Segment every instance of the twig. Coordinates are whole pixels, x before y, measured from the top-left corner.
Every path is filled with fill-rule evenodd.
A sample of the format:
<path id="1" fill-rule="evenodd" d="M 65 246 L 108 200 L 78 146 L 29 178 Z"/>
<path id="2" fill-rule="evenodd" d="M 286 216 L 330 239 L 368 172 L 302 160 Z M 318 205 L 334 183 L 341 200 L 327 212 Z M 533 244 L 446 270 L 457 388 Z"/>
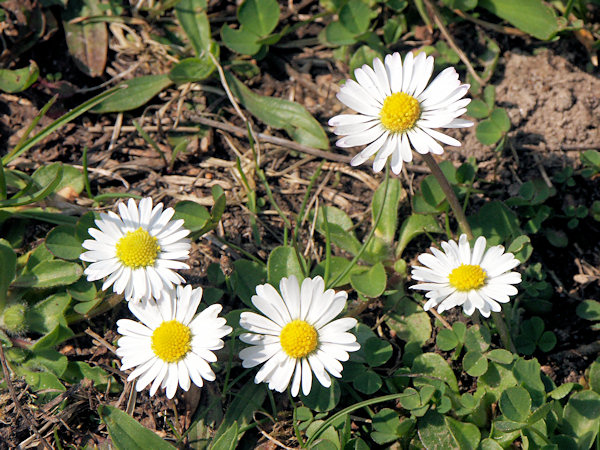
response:
<path id="1" fill-rule="evenodd" d="M 444 325 L 445 327 L 446 328 L 451 330 L 453 328 L 452 327 L 447 320 L 442 317 L 434 308 L 432 308 L 427 311 L 430 313 Z"/>
<path id="2" fill-rule="evenodd" d="M 109 350 L 113 353 L 116 354 L 116 350 L 117 350 L 114 346 L 109 343 L 103 338 L 94 332 L 89 328 L 85 329 L 85 333 L 95 339 L 103 345 Z"/>
<path id="3" fill-rule="evenodd" d="M 351 159 L 351 157 L 317 149 L 282 138 L 281 138 L 260 133 L 256 137 L 262 141 L 281 146 L 305 153 L 325 159 L 338 162 L 349 163 Z M 231 132 L 245 137 L 248 133 L 243 128 L 202 117 L 197 117 L 193 119 L 201 124 Z"/>
<path id="4" fill-rule="evenodd" d="M 2 344 L 0 344 L 0 360 L 6 383 L 14 405 L 18 413 L 22 416 L 36 436 L 39 441 L 40 439 L 45 449 L 52 450 L 52 448 L 38 430 L 35 423 L 35 419 L 31 418 L 26 414 L 18 400 L 15 390 L 10 377 L 10 374 Z"/>
<path id="5" fill-rule="evenodd" d="M 453 12 L 457 15 L 465 19 L 483 27 L 487 28 L 500 33 L 517 36 L 527 36 L 527 34 L 516 28 L 499 25 L 484 21 L 455 8 Z"/>
<path id="6" fill-rule="evenodd" d="M 439 17 L 437 10 L 433 4 L 428 0 L 424 0 L 433 19 L 442 34 L 448 43 L 449 46 L 457 53 L 459 57 L 466 67 L 469 72 L 473 77 L 481 86 L 485 85 L 485 81 L 479 76 L 471 64 L 468 58 L 465 54 L 457 45 L 440 18 Z"/>

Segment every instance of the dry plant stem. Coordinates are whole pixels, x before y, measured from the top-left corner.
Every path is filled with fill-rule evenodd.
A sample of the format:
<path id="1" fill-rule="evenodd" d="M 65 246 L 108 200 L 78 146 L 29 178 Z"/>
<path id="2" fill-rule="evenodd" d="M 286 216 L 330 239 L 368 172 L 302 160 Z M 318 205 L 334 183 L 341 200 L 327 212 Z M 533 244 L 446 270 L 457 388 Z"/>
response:
<path id="1" fill-rule="evenodd" d="M 477 82 L 481 85 L 485 85 L 485 81 L 479 76 L 464 53 L 457 45 L 440 18 L 436 8 L 429 0 L 424 0 L 432 17 L 434 21 L 450 47 L 456 52 L 461 60 L 465 65 L 470 73 Z"/>
<path id="2" fill-rule="evenodd" d="M 41 434 L 40 434 L 34 421 L 23 409 L 18 399 L 11 380 L 10 375 L 2 343 L 0 346 L 0 363 L 1 363 L 5 381 L 14 405 L 17 411 L 23 418 L 39 440 L 46 449 L 52 450 L 52 448 Z"/>
<path id="3" fill-rule="evenodd" d="M 432 155 L 428 153 L 420 155 L 429 167 L 432 173 L 436 178 L 448 201 L 452 209 L 461 229 L 467 236 L 470 241 L 474 238 L 473 234 L 469 224 L 461 206 L 453 190 L 444 174 Z"/>

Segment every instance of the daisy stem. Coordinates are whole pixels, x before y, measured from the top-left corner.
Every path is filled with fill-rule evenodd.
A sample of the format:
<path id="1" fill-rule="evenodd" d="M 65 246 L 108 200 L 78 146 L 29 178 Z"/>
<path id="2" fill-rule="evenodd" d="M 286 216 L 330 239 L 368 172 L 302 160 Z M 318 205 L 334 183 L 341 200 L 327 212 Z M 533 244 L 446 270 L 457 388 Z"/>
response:
<path id="1" fill-rule="evenodd" d="M 492 312 L 491 315 L 497 330 L 499 334 L 503 344 L 505 348 L 515 354 L 517 353 L 516 348 L 513 343 L 507 326 L 502 313 Z"/>
<path id="2" fill-rule="evenodd" d="M 361 257 L 369 244 L 378 226 L 383 214 L 385 208 L 381 208 L 376 218 L 372 228 L 360 249 L 350 263 L 333 281 L 327 285 L 327 289 L 336 286 L 338 282 L 344 278 L 350 271 L 358 261 Z M 389 174 L 389 165 L 386 164 L 386 169 L 384 181 L 385 184 L 382 204 L 384 204 L 387 197 L 388 192 L 390 175 Z"/>
<path id="3" fill-rule="evenodd" d="M 432 155 L 429 153 L 421 155 L 429 167 L 432 173 L 436 178 L 448 201 L 452 209 L 462 231 L 466 234 L 468 239 L 471 240 L 474 238 L 472 231 L 462 207 L 461 206 L 455 193 L 446 177 Z M 492 313 L 492 317 L 505 348 L 516 354 L 516 350 L 510 336 L 508 328 L 502 314 L 498 313 Z"/>
<path id="4" fill-rule="evenodd" d="M 429 167 L 432 173 L 436 178 L 448 201 L 452 209 L 461 229 L 467 236 L 470 241 L 474 238 L 473 234 L 464 212 L 453 189 L 439 166 L 432 155 L 429 153 L 421 155 L 424 160 Z"/>

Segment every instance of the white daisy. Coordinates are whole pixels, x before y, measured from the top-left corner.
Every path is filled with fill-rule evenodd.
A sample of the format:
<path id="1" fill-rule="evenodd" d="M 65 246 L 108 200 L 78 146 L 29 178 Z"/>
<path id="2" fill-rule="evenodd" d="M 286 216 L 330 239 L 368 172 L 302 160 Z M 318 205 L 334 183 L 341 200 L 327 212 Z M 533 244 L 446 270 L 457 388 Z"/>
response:
<path id="1" fill-rule="evenodd" d="M 435 306 L 440 313 L 461 304 L 465 313 L 470 316 L 477 308 L 484 317 L 489 317 L 490 311 L 501 312 L 500 303 L 508 303 L 511 295 L 516 295 L 518 291 L 514 284 L 521 283 L 521 275 L 517 272 L 509 272 L 521 263 L 510 253 L 505 253 L 503 246 L 499 245 L 490 248 L 486 251 L 486 238 L 480 237 L 476 240 L 472 252 L 466 234 L 460 236 L 458 245 L 454 240 L 440 243 L 444 252 L 432 247 L 430 249 L 432 254 L 426 253 L 419 255 L 418 259 L 425 267 L 413 266 L 412 279 L 424 282 L 410 288 L 428 291 L 425 296 L 429 299 L 423 307 L 426 311 Z"/>
<path id="2" fill-rule="evenodd" d="M 104 290 L 113 285 L 113 291 L 119 294 L 124 293 L 126 299 L 136 301 L 142 299 L 159 298 L 163 290 L 171 289 L 185 280 L 173 270 L 189 268 L 188 264 L 181 261 L 188 258 L 191 245 L 186 236 L 191 232 L 183 227 L 184 220 L 170 221 L 175 211 L 171 207 L 164 210 L 162 202 L 152 208 L 152 198 L 143 198 L 139 204 L 139 209 L 134 200 L 130 199 L 127 206 L 121 202 L 118 206 L 120 216 L 113 212 L 101 213 L 101 219 L 95 221 L 98 228 L 89 228 L 88 232 L 94 239 L 85 240 L 82 245 L 88 251 L 81 254 L 80 259 L 91 263 L 84 272 L 90 282 L 108 277 L 101 288 Z"/>
<path id="3" fill-rule="evenodd" d="M 356 326 L 357 322 L 355 318 L 343 318 L 332 321 L 344 308 L 347 300 L 347 292 L 336 292 L 331 289 L 324 291 L 324 280 L 318 276 L 312 279 L 306 277 L 300 286 L 295 276 L 281 279 L 280 286 L 281 295 L 269 284 L 256 286 L 256 292 L 251 301 L 264 316 L 251 312 L 243 312 L 240 317 L 240 325 L 251 332 L 240 335 L 240 340 L 252 346 L 242 350 L 239 355 L 245 368 L 254 367 L 265 362 L 255 377 L 255 383 L 268 382 L 270 388 L 282 393 L 291 382 L 291 395 L 297 397 L 301 384 L 304 395 L 308 395 L 311 389 L 313 372 L 323 387 L 331 387 L 331 379 L 329 374 L 339 378 L 343 369 L 341 362 L 349 359 L 348 353 L 360 349 L 355 336 L 347 331 Z"/>
<path id="4" fill-rule="evenodd" d="M 208 362 L 217 362 L 217 358 L 212 351 L 220 349 L 224 346 L 223 337 L 231 332 L 232 328 L 226 325 L 226 320 L 218 316 L 223 306 L 214 303 L 195 316 L 202 297 L 202 288 L 193 289 L 188 285 L 167 292 L 159 301 L 151 300 L 136 303 L 129 302 L 129 309 L 142 323 L 127 319 L 119 319 L 117 332 L 123 336 L 118 341 L 117 355 L 121 358 L 123 371 L 136 367 L 128 377 L 128 381 L 137 379 L 136 388 L 139 392 L 151 383 L 150 396 L 154 395 L 159 387 L 166 388 L 166 396 L 172 399 L 179 385 L 186 392 L 190 386 L 190 380 L 201 388 L 204 380 L 215 381 L 215 375 Z"/>
<path id="5" fill-rule="evenodd" d="M 470 99 L 463 99 L 470 85 L 460 83 L 456 70 L 451 67 L 444 70 L 427 86 L 433 71 L 434 59 L 420 52 L 415 58 L 409 51 L 403 63 L 399 53 L 385 56 L 385 65 L 378 57 L 373 60 L 373 68 L 367 65 L 355 70 L 356 81 L 348 79 L 336 96 L 339 100 L 360 114 L 341 114 L 330 119 L 329 123 L 336 135 L 344 135 L 335 144 L 340 147 L 351 147 L 369 144 L 351 160 L 351 165 L 358 166 L 374 155 L 373 171 L 380 172 L 391 154 L 391 170 L 398 175 L 404 162 L 412 161 L 412 148 L 422 154 L 430 153 L 443 154 L 443 148 L 436 140 L 452 146 L 461 146 L 459 141 L 432 128 L 459 128 L 473 126 L 472 122 L 457 118 L 465 112 Z"/>

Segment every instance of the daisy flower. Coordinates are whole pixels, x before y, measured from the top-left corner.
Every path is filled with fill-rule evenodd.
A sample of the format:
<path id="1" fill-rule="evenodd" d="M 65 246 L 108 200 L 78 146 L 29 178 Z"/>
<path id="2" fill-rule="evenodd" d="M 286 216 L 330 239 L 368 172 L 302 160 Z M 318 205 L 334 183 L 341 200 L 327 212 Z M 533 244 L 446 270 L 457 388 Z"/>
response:
<path id="1" fill-rule="evenodd" d="M 215 375 L 208 362 L 217 362 L 217 358 L 212 351 L 220 349 L 224 346 L 223 337 L 231 332 L 232 328 L 226 325 L 226 320 L 218 316 L 223 307 L 218 304 L 211 305 L 195 316 L 202 297 L 202 288 L 193 289 L 188 285 L 169 291 L 158 302 L 153 299 L 143 302 L 129 302 L 129 309 L 142 322 L 126 319 L 117 320 L 118 332 L 122 336 L 118 341 L 117 355 L 121 358 L 123 371 L 134 368 L 127 381 L 137 379 L 136 388 L 139 392 L 152 383 L 150 389 L 150 396 L 154 395 L 159 387 L 166 389 L 166 396 L 171 399 L 179 386 L 186 391 L 190 388 L 190 380 L 199 387 L 203 387 L 203 380 L 214 381 Z"/>
<path id="2" fill-rule="evenodd" d="M 358 324 L 355 318 L 343 318 L 331 321 L 346 307 L 347 292 L 336 292 L 331 289 L 324 291 L 324 280 L 320 277 L 304 279 L 301 286 L 295 276 L 281 279 L 280 286 L 281 295 L 269 284 L 256 286 L 256 294 L 252 298 L 252 302 L 263 315 L 252 312 L 243 312 L 240 317 L 240 325 L 251 332 L 240 335 L 240 339 L 251 346 L 242 350 L 239 355 L 243 362 L 243 367 L 250 368 L 264 363 L 255 377 L 255 383 L 268 382 L 269 388 L 282 393 L 291 382 L 291 395 L 297 397 L 301 384 L 304 395 L 308 395 L 311 389 L 313 372 L 323 387 L 331 387 L 331 375 L 339 378 L 343 369 L 341 362 L 349 359 L 348 353 L 360 349 L 355 336 L 347 331 Z"/>
<path id="3" fill-rule="evenodd" d="M 428 85 L 434 66 L 434 58 L 421 52 L 415 57 L 409 52 L 403 62 L 398 52 L 385 56 L 385 65 L 378 57 L 373 60 L 373 68 L 367 65 L 355 70 L 356 81 L 348 79 L 336 96 L 339 100 L 359 114 L 341 114 L 330 119 L 329 123 L 336 135 L 344 135 L 335 144 L 340 147 L 367 146 L 351 160 L 351 165 L 358 166 L 374 155 L 373 171 L 380 172 L 391 154 L 391 170 L 397 174 L 401 171 L 403 163 L 412 161 L 412 148 L 422 154 L 430 153 L 443 154 L 443 148 L 437 141 L 454 146 L 462 145 L 458 140 L 437 131 L 432 128 L 459 128 L 473 126 L 472 122 L 457 118 L 465 112 L 470 99 L 463 99 L 470 85 L 460 83 L 456 70 L 451 67 L 444 70 Z"/>
<path id="4" fill-rule="evenodd" d="M 189 265 L 181 261 L 188 258 L 191 245 L 186 236 L 191 232 L 183 227 L 184 220 L 171 221 L 175 211 L 171 207 L 164 210 L 162 202 L 152 208 L 152 198 L 143 198 L 137 206 L 134 200 L 130 199 L 127 205 L 119 203 L 118 207 L 120 216 L 113 212 L 101 213 L 101 219 L 94 221 L 98 228 L 89 228 L 88 232 L 94 239 L 85 240 L 82 245 L 88 251 L 81 254 L 80 259 L 91 263 L 84 272 L 90 282 L 107 277 L 102 287 L 104 291 L 112 285 L 115 293 L 123 293 L 127 300 L 138 301 L 142 299 L 159 298 L 162 292 L 182 283 L 184 279 L 173 270 L 188 269 Z"/>
<path id="5" fill-rule="evenodd" d="M 514 284 L 521 283 L 521 274 L 510 271 L 521 263 L 510 253 L 505 253 L 503 246 L 499 245 L 489 248 L 486 252 L 486 240 L 483 236 L 477 239 L 472 250 L 465 234 L 460 236 L 458 244 L 452 240 L 440 243 L 444 252 L 432 247 L 430 252 L 419 255 L 418 259 L 425 267 L 413 265 L 412 278 L 422 282 L 410 288 L 427 291 L 425 295 L 428 300 L 424 306 L 425 312 L 435 306 L 440 313 L 456 306 L 462 305 L 464 311 L 469 317 L 477 308 L 484 317 L 489 317 L 491 311 L 500 313 L 501 309 L 500 303 L 508 303 L 511 295 L 516 295 L 518 291 Z"/>

